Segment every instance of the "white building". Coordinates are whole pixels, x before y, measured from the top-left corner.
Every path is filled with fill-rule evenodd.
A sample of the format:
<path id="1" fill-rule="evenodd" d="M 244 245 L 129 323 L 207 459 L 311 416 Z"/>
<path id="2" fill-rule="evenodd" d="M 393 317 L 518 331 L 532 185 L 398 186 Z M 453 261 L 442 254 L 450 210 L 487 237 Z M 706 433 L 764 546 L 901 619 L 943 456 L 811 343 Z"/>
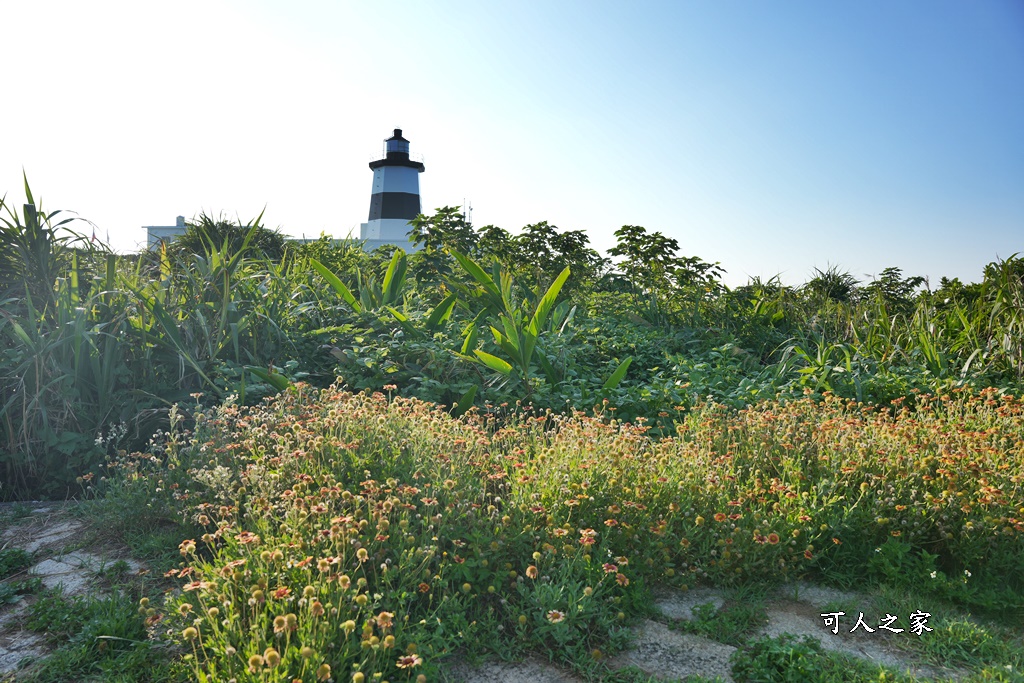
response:
<path id="1" fill-rule="evenodd" d="M 154 249 L 162 241 L 170 242 L 170 241 L 186 232 L 185 218 L 182 216 L 177 216 L 175 225 L 171 226 L 143 226 L 143 229 L 147 231 L 147 249 Z"/>

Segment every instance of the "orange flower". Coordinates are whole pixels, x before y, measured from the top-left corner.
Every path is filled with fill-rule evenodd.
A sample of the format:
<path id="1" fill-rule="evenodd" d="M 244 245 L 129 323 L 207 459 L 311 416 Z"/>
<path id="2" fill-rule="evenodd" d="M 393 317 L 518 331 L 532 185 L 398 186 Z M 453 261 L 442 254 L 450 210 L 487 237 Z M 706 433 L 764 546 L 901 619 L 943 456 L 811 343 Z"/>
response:
<path id="1" fill-rule="evenodd" d="M 773 532 L 768 534 L 767 538 L 767 542 L 772 545 L 779 544 L 780 537 L 775 533 Z"/>
<path id="2" fill-rule="evenodd" d="M 624 575 L 620 573 L 616 573 L 616 581 L 619 585 L 624 586 L 629 586 L 629 579 Z"/>
<path id="3" fill-rule="evenodd" d="M 714 515 L 714 520 L 717 522 L 723 522 L 727 519 L 727 515 L 724 513 L 719 512 Z"/>
<path id="4" fill-rule="evenodd" d="M 531 565 L 526 569 L 526 574 L 528 578 L 533 579 L 537 578 L 539 574 L 538 567 Z"/>

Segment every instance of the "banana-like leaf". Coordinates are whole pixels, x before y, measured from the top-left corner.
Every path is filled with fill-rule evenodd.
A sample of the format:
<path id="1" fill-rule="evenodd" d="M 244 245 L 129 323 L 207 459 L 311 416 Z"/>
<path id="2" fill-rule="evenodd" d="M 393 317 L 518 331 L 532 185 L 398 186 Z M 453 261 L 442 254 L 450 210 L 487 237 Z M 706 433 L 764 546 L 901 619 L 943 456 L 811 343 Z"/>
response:
<path id="1" fill-rule="evenodd" d="M 525 373 L 528 369 L 538 337 L 528 329 L 522 331 L 522 338 L 520 344 L 521 365 Z"/>
<path id="2" fill-rule="evenodd" d="M 625 359 L 616 369 L 604 384 L 603 389 L 614 389 L 621 381 L 625 376 L 628 369 L 634 357 L 630 356 Z"/>
<path id="3" fill-rule="evenodd" d="M 325 266 L 315 259 L 310 258 L 310 265 L 329 283 L 336 293 L 340 295 L 357 313 L 361 313 L 364 309 L 351 292 L 340 279 Z"/>
<path id="4" fill-rule="evenodd" d="M 441 323 L 447 321 L 450 317 L 453 309 L 458 299 L 457 294 L 453 292 L 438 304 L 431 312 L 427 320 L 426 325 L 427 329 L 432 332 L 436 330 Z"/>
<path id="5" fill-rule="evenodd" d="M 407 259 L 403 250 L 399 249 L 394 252 L 384 278 L 383 283 L 382 303 L 386 305 L 393 304 L 400 298 L 402 289 L 405 282 L 407 270 Z"/>
<path id="6" fill-rule="evenodd" d="M 274 387 L 279 392 L 288 389 L 291 385 L 290 380 L 282 374 L 275 372 L 270 372 L 262 367 L 248 366 L 244 368 L 260 379 Z"/>
<path id="7" fill-rule="evenodd" d="M 474 385 L 468 390 L 464 394 L 453 408 L 451 414 L 457 418 L 467 412 L 472 405 L 476 395 L 478 387 Z"/>
<path id="8" fill-rule="evenodd" d="M 479 358 L 482 363 L 506 377 L 510 375 L 512 369 L 511 365 L 502 359 L 480 350 L 474 350 L 474 354 Z"/>
<path id="9" fill-rule="evenodd" d="M 461 348 L 461 353 L 463 356 L 467 356 L 470 350 L 475 348 L 479 333 L 479 329 L 474 321 L 467 329 L 462 347 Z"/>
<path id="10" fill-rule="evenodd" d="M 450 253 L 475 280 L 491 293 L 497 296 L 501 295 L 493 279 L 477 264 L 466 256 L 456 251 L 452 250 Z"/>
<path id="11" fill-rule="evenodd" d="M 561 373 L 557 371 L 547 358 L 545 354 L 542 352 L 537 354 L 536 358 L 544 373 L 550 383 L 555 384 L 563 380 Z"/>
<path id="12" fill-rule="evenodd" d="M 408 335 L 413 338 L 420 339 L 426 336 L 412 324 L 408 317 L 396 309 L 390 306 L 384 307 L 389 311 Z"/>
<path id="13" fill-rule="evenodd" d="M 531 320 L 529 329 L 535 335 L 539 335 L 543 329 L 548 316 L 561 290 L 570 274 L 570 268 L 567 266 L 552 283 L 538 304 L 537 308 Z"/>

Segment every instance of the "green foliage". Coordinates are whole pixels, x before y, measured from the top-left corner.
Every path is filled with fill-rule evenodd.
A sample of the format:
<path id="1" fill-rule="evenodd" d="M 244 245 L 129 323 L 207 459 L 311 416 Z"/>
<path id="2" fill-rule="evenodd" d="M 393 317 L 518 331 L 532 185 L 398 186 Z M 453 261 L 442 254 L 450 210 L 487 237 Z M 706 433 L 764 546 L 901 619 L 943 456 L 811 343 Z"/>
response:
<path id="1" fill-rule="evenodd" d="M 915 292 L 925 282 L 925 278 L 918 276 L 903 278 L 901 269 L 897 267 L 887 267 L 876 278 L 860 290 L 860 296 L 867 298 L 878 298 L 885 304 L 888 310 L 897 311 L 905 314 L 913 309 L 915 304 Z"/>
<path id="2" fill-rule="evenodd" d="M 511 239 L 512 251 L 503 263 L 514 270 L 531 288 L 546 289 L 567 267 L 573 274 L 573 278 L 566 286 L 566 293 L 578 290 L 586 291 L 599 279 L 608 262 L 589 246 L 589 239 L 585 231 L 580 230 L 560 232 L 557 227 L 544 222 L 524 226 L 521 233 Z"/>
<path id="3" fill-rule="evenodd" d="M 785 634 L 777 638 L 762 638 L 739 650 L 734 654 L 732 671 L 734 679 L 741 683 L 859 683 L 865 681 L 898 681 L 905 679 L 901 676 L 887 672 L 883 669 L 849 657 L 825 651 L 816 639 L 805 636 L 799 639 L 789 634 Z"/>
<path id="4" fill-rule="evenodd" d="M 37 206 L 25 175 L 24 188 L 26 199 L 21 215 L 6 202 L 6 198 L 0 198 L 0 301 L 12 297 L 25 297 L 35 300 L 37 307 L 46 315 L 52 314 L 54 284 L 70 262 L 72 246 L 85 239 L 69 231 L 68 227 L 77 217 L 58 218 L 62 211 L 44 212 L 41 203 Z"/>
<path id="5" fill-rule="evenodd" d="M 19 601 L 23 595 L 35 592 L 41 588 L 43 582 L 37 577 L 23 577 L 24 572 L 31 565 L 31 555 L 23 550 L 16 548 L 5 548 L 0 550 L 0 608 L 7 604 L 15 603 Z"/>
<path id="6" fill-rule="evenodd" d="M 254 256 L 259 256 L 274 261 L 280 261 L 285 253 L 285 243 L 283 235 L 262 225 L 262 213 L 255 219 L 243 224 L 239 221 L 231 222 L 222 216 L 215 218 L 203 213 L 197 218 L 187 224 L 186 232 L 173 240 L 169 246 L 172 251 L 183 256 L 194 255 L 204 257 L 213 252 L 220 252 L 232 256 L 248 250 Z"/>
<path id="7" fill-rule="evenodd" d="M 29 609 L 28 628 L 44 634 L 58 648 L 40 663 L 30 668 L 23 679 L 35 683 L 41 683 L 76 680 L 83 681 L 121 681 L 158 682 L 184 680 L 178 665 L 169 666 L 159 645 L 148 639 L 143 618 L 130 598 L 120 595 L 102 598 L 65 597 L 57 593 L 49 593 L 33 603 Z"/>
<path id="8" fill-rule="evenodd" d="M 0 580 L 4 579 L 27 568 L 31 563 L 31 555 L 22 549 L 16 548 L 4 548 L 0 550 Z"/>
<path id="9" fill-rule="evenodd" d="M 858 282 L 849 272 L 840 270 L 839 266 L 830 266 L 825 270 L 814 268 L 813 277 L 803 286 L 803 292 L 811 298 L 820 301 L 829 301 L 841 303 L 852 303 L 858 295 Z"/>
<path id="10" fill-rule="evenodd" d="M 753 595 L 744 595 L 740 592 L 739 599 L 734 600 L 720 608 L 716 608 L 712 602 L 695 606 L 693 610 L 694 619 L 677 622 L 674 627 L 685 632 L 696 634 L 715 641 L 739 647 L 745 643 L 749 637 L 767 622 L 766 613 L 763 596 Z"/>
<path id="11" fill-rule="evenodd" d="M 221 236 L 209 232 L 224 222 L 202 217 L 193 251 L 174 247 L 132 258 L 115 256 L 93 243 L 75 244 L 59 214 L 10 214 L 2 229 L 20 265 L 4 271 L 10 294 L 0 305 L 0 498 L 68 494 L 114 450 L 143 442 L 166 421 L 169 406 L 197 392 L 214 402 L 234 393 L 251 403 L 303 378 L 326 387 L 341 374 L 352 388 L 394 391 L 468 410 L 468 396 L 480 409 L 519 402 L 558 413 L 600 407 L 627 421 L 646 420 L 655 436 L 671 435 L 683 414 L 710 399 L 738 409 L 768 398 L 831 394 L 877 404 L 992 385 L 1012 394 L 1024 388 L 1024 288 L 1018 256 L 988 265 L 982 284 L 966 286 L 947 280 L 938 291 L 914 294 L 920 280 L 891 267 L 863 288 L 837 267 L 818 272 L 804 288 L 786 288 L 775 278 L 728 290 L 719 283 L 720 267 L 681 255 L 676 240 L 637 226 L 623 226 L 611 254 L 620 257 L 616 272 L 602 276 L 607 265 L 590 247 L 583 231 L 563 232 L 543 221 L 513 235 L 492 225 L 477 231 L 451 206 L 418 222 L 423 251 L 408 257 L 393 248 L 366 254 L 355 241 L 319 240 L 289 247 L 282 258 L 268 258 L 259 217 Z M 452 248 L 475 266 L 461 265 Z"/>
<path id="12" fill-rule="evenodd" d="M 493 261 L 492 275 L 487 274 L 477 263 L 457 252 L 451 253 L 479 287 L 468 291 L 492 318 L 488 326 L 495 344 L 504 354 L 507 360 L 474 347 L 478 322 L 482 323 L 480 316 L 467 328 L 462 353 L 465 357 L 470 350 L 480 362 L 503 377 L 522 382 L 528 399 L 535 387 L 531 374 L 536 349 L 536 360 L 551 383 L 557 382 L 560 378 L 558 371 L 545 356 L 542 348 L 538 349 L 538 342 L 544 332 L 548 331 L 548 321 L 562 288 L 571 274 L 567 266 L 542 294 L 540 289 L 530 292 L 525 302 L 520 302 L 515 297 L 513 280 L 507 272 L 501 270 L 497 261 Z"/>
<path id="13" fill-rule="evenodd" d="M 410 222 L 412 228 L 409 234 L 410 241 L 421 250 L 413 256 L 411 272 L 414 278 L 425 288 L 435 287 L 451 277 L 455 264 L 446 251 L 451 250 L 469 255 L 476 250 L 476 234 L 459 207 L 446 206 L 438 209 L 432 217 L 420 214 Z"/>

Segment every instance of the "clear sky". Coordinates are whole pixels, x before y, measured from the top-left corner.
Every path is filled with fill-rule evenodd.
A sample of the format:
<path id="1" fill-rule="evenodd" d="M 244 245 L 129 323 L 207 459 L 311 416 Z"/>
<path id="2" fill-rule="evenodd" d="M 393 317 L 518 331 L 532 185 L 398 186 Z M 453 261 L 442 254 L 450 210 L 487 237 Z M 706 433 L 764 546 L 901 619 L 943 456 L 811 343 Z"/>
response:
<path id="1" fill-rule="evenodd" d="M 544 219 L 566 230 L 584 229 L 600 251 L 613 246 L 617 227 L 633 223 L 678 239 L 683 253 L 722 263 L 730 285 L 778 274 L 791 285 L 806 281 L 813 268 L 837 264 L 862 279 L 894 264 L 910 275 L 978 280 L 984 263 L 1024 250 L 1024 2 L 1017 0 L 784 1 L 546 2 L 381 2 L 230 0 L 154 2 L 0 0 L 5 104 L 0 110 L 0 193 L 20 204 L 22 167 L 46 209 L 70 209 L 93 221 L 118 251 L 134 250 L 144 239 L 143 225 L 173 225 L 175 215 L 222 212 L 248 221 L 266 207 L 265 222 L 291 235 L 346 234 L 367 218 L 372 175 L 366 164 L 398 126 L 427 164 L 420 178 L 424 211 L 469 200 L 475 225 L 495 224 L 511 231 Z"/>

